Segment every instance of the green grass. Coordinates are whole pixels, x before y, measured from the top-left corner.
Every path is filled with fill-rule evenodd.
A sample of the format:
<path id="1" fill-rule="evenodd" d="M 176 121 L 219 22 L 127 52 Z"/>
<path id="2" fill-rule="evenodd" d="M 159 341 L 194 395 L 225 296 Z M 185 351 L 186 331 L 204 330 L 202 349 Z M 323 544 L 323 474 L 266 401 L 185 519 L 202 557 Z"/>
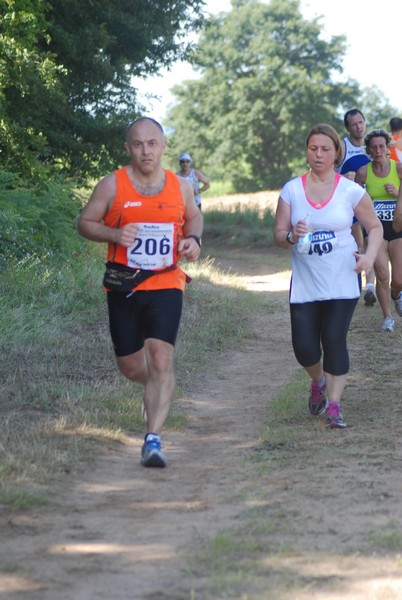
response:
<path id="1" fill-rule="evenodd" d="M 96 245 L 95 249 L 62 264 L 37 257 L 11 266 L 0 272 L 0 284 L 6 291 L 0 318 L 0 369 L 3 398 L 2 406 L 3 426 L 0 432 L 0 482 L 7 488 L 19 488 L 22 496 L 31 484 L 44 485 L 83 463 L 91 462 L 99 446 L 105 443 L 119 443 L 127 432 L 142 433 L 144 424 L 141 414 L 142 387 L 129 382 L 118 373 L 110 341 L 105 295 L 101 288 L 103 261 Z M 185 269 L 193 278 L 193 282 L 186 290 L 183 315 L 176 350 L 177 395 L 184 394 L 199 381 L 200 373 L 212 370 L 221 351 L 236 344 L 246 334 L 249 318 L 258 308 L 258 298 L 240 286 L 236 276 L 221 272 L 209 257 L 197 263 L 185 265 Z M 187 424 L 187 415 L 180 402 L 175 402 L 166 424 L 167 429 L 182 430 Z M 4 494 L 3 504 L 18 506 L 11 495 Z"/>
<path id="2" fill-rule="evenodd" d="M 204 199 L 231 194 L 235 192 L 230 182 L 218 181 L 213 181 L 210 188 L 206 191 L 202 193 L 201 197 L 202 201 Z"/>
<path id="3" fill-rule="evenodd" d="M 3 393 L 1 410 L 3 425 L 0 431 L 0 483 L 3 487 L 3 504 L 16 509 L 24 505 L 14 499 L 16 493 L 28 498 L 31 485 L 42 486 L 93 460 L 98 447 L 105 443 L 120 443 L 127 432 L 142 433 L 144 425 L 141 413 L 142 387 L 128 382 L 117 371 L 109 335 L 106 303 L 101 283 L 104 266 L 104 248 L 99 245 L 88 244 L 71 256 L 63 256 L 63 260 L 35 255 L 27 256 L 17 261 L 9 260 L 0 273 L 0 288 L 4 290 L 2 310 L 0 314 L 0 381 Z M 186 290 L 183 315 L 176 350 L 177 396 L 183 395 L 202 382 L 202 374 L 207 371 L 211 373 L 222 351 L 239 343 L 246 334 L 248 321 L 259 309 L 261 298 L 242 288 L 236 276 L 219 270 L 208 256 L 199 262 L 183 265 L 194 281 Z M 239 244 L 249 244 L 251 239 L 269 240 L 272 235 L 272 217 L 268 211 L 263 216 L 256 210 L 243 208 L 227 213 L 205 215 L 209 232 L 212 217 L 220 232 L 213 235 L 215 241 L 224 243 L 228 235 Z M 183 430 L 187 423 L 186 410 L 176 401 L 166 423 L 166 429 Z"/>
<path id="4" fill-rule="evenodd" d="M 14 512 L 47 506 L 49 502 L 48 498 L 44 495 L 31 493 L 25 490 L 15 489 L 15 490 L 10 487 L 0 488 L 0 508 L 5 506 L 10 510 Z"/>
<path id="5" fill-rule="evenodd" d="M 380 532 L 370 534 L 370 541 L 377 547 L 386 551 L 402 553 L 402 533 L 400 525 L 401 524 L 394 521 L 391 521 L 386 528 L 387 529 Z"/>
<path id="6" fill-rule="evenodd" d="M 263 246 L 272 245 L 273 238 L 274 215 L 270 207 L 261 212 L 258 207 L 251 207 L 244 206 L 239 203 L 231 211 L 215 210 L 211 209 L 204 213 L 204 238 L 213 243 L 219 240 L 219 243 L 224 243 L 230 246 L 252 246 L 257 248 Z"/>
<path id="7" fill-rule="evenodd" d="M 29 508 L 29 504 L 21 499 L 30 497 L 32 486 L 45 486 L 84 464 L 90 463 L 103 443 L 119 444 L 127 433 L 142 433 L 144 428 L 141 412 L 142 387 L 128 382 L 117 370 L 109 335 L 106 303 L 101 283 L 104 266 L 104 248 L 99 245 L 88 244 L 71 256 L 60 259 L 32 255 L 16 261 L 10 260 L 0 272 L 0 287 L 4 292 L 2 310 L 0 314 L 0 380 L 3 394 L 1 412 L 3 426 L 0 431 L 0 484 L 2 488 L 1 506 L 7 505 L 14 510 Z M 202 383 L 203 372 L 212 372 L 221 352 L 238 344 L 247 333 L 247 325 L 261 305 L 261 297 L 242 288 L 236 275 L 222 272 L 208 256 L 204 260 L 183 266 L 194 280 L 185 293 L 183 314 L 176 349 L 177 398 Z M 258 229 L 265 239 L 269 239 L 270 218 L 268 213 L 262 217 L 256 211 L 243 209 L 219 216 L 220 235 L 215 240 L 224 241 L 228 232 Z M 176 401 L 166 423 L 166 429 L 183 430 L 187 423 L 186 410 Z M 243 233 L 237 237 L 238 243 L 247 243 L 247 236 Z"/>

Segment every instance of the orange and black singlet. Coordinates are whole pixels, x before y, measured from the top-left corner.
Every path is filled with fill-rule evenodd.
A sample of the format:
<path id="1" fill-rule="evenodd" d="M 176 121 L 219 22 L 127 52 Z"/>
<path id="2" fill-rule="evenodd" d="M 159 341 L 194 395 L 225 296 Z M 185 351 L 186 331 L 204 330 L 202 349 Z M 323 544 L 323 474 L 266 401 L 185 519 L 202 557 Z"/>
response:
<path id="1" fill-rule="evenodd" d="M 166 179 L 164 189 L 158 194 L 154 196 L 145 196 L 137 192 L 130 180 L 127 171 L 127 166 L 115 171 L 116 183 L 116 193 L 111 207 L 103 219 L 105 224 L 110 227 L 120 228 L 129 223 L 139 223 L 139 232 L 133 245 L 129 249 L 114 243 L 108 243 L 108 261 L 122 264 L 136 269 L 161 270 L 178 263 L 182 255 L 178 252 L 178 244 L 183 236 L 184 214 L 185 208 L 178 178 L 173 172 L 165 170 Z M 186 279 L 185 273 L 178 267 L 176 269 L 155 275 L 142 282 L 134 289 L 139 290 L 179 289 L 184 290 Z"/>

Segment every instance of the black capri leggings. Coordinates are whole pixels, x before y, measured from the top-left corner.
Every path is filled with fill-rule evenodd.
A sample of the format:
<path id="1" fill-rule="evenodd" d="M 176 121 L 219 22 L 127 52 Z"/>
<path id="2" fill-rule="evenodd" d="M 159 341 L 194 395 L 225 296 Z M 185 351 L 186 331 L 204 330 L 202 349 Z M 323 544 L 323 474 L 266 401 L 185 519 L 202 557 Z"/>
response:
<path id="1" fill-rule="evenodd" d="M 334 376 L 347 374 L 349 370 L 349 356 L 347 348 L 347 335 L 350 323 L 359 298 L 355 299 L 343 299 L 311 302 L 299 304 L 290 304 L 292 343 L 296 359 L 304 367 L 310 367 L 319 362 L 323 352 L 323 370 Z"/>

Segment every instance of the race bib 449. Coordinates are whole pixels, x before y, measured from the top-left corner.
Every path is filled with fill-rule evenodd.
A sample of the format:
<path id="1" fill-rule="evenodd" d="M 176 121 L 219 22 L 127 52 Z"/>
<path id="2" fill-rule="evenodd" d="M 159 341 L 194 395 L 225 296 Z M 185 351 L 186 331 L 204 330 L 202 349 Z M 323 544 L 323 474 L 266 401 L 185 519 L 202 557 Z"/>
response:
<path id="1" fill-rule="evenodd" d="M 321 256 L 323 254 L 327 254 L 333 251 L 338 245 L 338 239 L 333 231 L 315 231 L 312 235 L 312 240 L 311 242 L 309 254 L 317 254 Z"/>

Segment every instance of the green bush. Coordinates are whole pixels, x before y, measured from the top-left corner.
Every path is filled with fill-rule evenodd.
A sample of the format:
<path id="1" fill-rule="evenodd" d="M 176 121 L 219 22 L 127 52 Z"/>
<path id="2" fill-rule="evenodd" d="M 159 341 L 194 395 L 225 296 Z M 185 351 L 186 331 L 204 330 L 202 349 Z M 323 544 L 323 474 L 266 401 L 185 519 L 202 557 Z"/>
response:
<path id="1" fill-rule="evenodd" d="M 0 215 L 1 223 L 0 246 L 0 267 L 4 267 L 6 262 L 13 259 L 19 260 L 30 258 L 34 256 L 69 256 L 74 250 L 79 248 L 82 243 L 75 230 L 76 220 L 80 210 L 80 202 L 72 187 L 67 183 L 55 179 L 34 183 L 10 172 L 4 171 L 0 173 Z"/>

